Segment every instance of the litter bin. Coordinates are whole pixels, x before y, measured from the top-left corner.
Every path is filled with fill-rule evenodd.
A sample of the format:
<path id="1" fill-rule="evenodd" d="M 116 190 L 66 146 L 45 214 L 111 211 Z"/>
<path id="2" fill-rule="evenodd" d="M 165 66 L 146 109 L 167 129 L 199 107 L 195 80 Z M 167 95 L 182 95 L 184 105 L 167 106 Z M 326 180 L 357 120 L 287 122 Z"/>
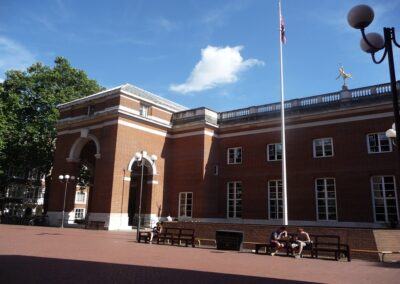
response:
<path id="1" fill-rule="evenodd" d="M 217 249 L 220 250 L 234 250 L 239 251 L 242 249 L 243 235 L 244 235 L 242 231 L 222 230 L 217 230 L 216 233 L 216 237 Z"/>

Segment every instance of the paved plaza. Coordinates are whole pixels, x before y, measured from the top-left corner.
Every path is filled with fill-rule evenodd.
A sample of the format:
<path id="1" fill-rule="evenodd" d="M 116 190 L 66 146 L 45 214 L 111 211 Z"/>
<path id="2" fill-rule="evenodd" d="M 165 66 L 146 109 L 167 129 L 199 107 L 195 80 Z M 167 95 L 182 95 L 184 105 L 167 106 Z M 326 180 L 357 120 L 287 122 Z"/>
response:
<path id="1" fill-rule="evenodd" d="M 400 263 L 383 263 L 354 260 L 350 262 L 303 258 L 299 259 L 277 256 L 256 255 L 248 252 L 220 251 L 213 249 L 137 243 L 134 232 L 116 231 L 97 231 L 67 228 L 35 227 L 0 224 L 0 275 L 1 283 L 121 283 L 284 283 L 399 283 L 400 275 Z"/>

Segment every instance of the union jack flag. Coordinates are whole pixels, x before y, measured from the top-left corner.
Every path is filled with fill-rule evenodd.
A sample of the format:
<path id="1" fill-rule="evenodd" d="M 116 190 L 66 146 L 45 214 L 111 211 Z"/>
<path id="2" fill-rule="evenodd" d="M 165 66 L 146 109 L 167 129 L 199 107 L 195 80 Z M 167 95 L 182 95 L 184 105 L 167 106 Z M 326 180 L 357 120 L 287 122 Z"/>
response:
<path id="1" fill-rule="evenodd" d="M 280 27 L 281 37 L 281 41 L 284 45 L 286 42 L 285 30 L 284 19 L 282 15 L 281 14 L 280 19 Z"/>

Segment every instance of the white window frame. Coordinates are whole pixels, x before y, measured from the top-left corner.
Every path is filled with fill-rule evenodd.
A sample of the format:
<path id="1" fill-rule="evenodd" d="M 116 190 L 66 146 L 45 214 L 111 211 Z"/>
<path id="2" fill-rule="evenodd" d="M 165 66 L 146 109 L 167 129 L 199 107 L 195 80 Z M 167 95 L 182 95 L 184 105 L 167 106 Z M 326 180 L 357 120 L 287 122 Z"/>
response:
<path id="1" fill-rule="evenodd" d="M 337 207 L 336 183 L 335 178 L 329 177 L 324 177 L 322 178 L 316 178 L 315 181 L 315 188 L 316 212 L 316 216 L 318 221 L 334 222 L 338 220 Z M 322 199 L 323 201 L 324 199 L 325 207 L 325 212 L 326 218 L 324 219 L 320 219 L 319 213 L 320 213 L 319 209 L 319 205 L 318 201 Z M 327 184 L 328 179 L 329 180 L 333 180 L 334 192 L 334 198 L 328 197 Z M 324 181 L 323 188 L 324 197 L 322 198 L 318 197 L 318 180 L 322 180 Z M 335 202 L 335 212 L 330 212 L 329 210 L 330 206 L 328 206 L 328 201 L 330 200 L 334 200 Z M 333 214 L 331 213 L 335 213 L 335 219 L 329 219 L 329 214 Z"/>
<path id="2" fill-rule="evenodd" d="M 235 219 L 242 218 L 243 206 L 243 201 L 242 197 L 243 193 L 243 189 L 242 182 L 240 181 L 231 181 L 227 183 L 227 218 L 230 219 Z M 234 216 L 230 216 L 230 204 L 229 204 L 232 199 L 233 203 L 233 209 L 232 214 Z M 233 194 L 232 192 L 233 198 L 230 198 L 230 185 L 233 185 Z M 238 198 L 238 185 L 240 185 L 240 198 Z M 240 206 L 240 210 L 237 209 L 238 205 Z"/>
<path id="3" fill-rule="evenodd" d="M 232 147 L 227 149 L 227 164 L 231 165 L 232 164 L 241 164 L 242 162 L 243 156 L 242 147 Z M 233 152 L 234 157 L 232 163 L 230 160 L 230 151 L 234 151 Z M 240 152 L 240 159 L 239 161 L 238 152 Z"/>
<path id="4" fill-rule="evenodd" d="M 268 144 L 267 147 L 267 161 L 281 161 L 282 159 L 282 144 L 280 143 L 274 143 L 272 144 Z M 271 148 L 273 147 L 274 154 L 272 158 L 270 155 L 270 148 Z M 280 147 L 280 153 L 279 152 L 279 145 Z M 279 157 L 279 153 L 280 155 L 280 159 Z"/>
<path id="5" fill-rule="evenodd" d="M 283 218 L 283 193 L 282 180 L 272 180 L 268 181 L 268 218 L 272 220 L 282 220 Z M 275 201 L 275 204 L 276 208 L 274 214 L 276 214 L 276 218 L 273 218 L 271 212 L 272 214 L 271 205 L 272 201 Z M 271 193 L 274 193 L 275 197 L 271 198 Z M 279 209 L 281 206 L 281 212 Z"/>
<path id="6" fill-rule="evenodd" d="M 86 192 L 85 192 L 78 190 L 77 189 L 75 196 L 75 203 L 78 204 L 86 204 L 86 200 L 87 196 Z M 78 195 L 81 195 L 79 194 L 83 194 L 84 198 L 83 197 L 83 201 L 82 201 L 78 199 Z"/>
<path id="7" fill-rule="evenodd" d="M 399 209 L 397 197 L 397 192 L 396 181 L 395 176 L 387 175 L 384 175 L 380 176 L 372 176 L 370 180 L 371 186 L 371 190 L 373 205 L 374 218 L 374 222 L 379 223 L 388 223 L 391 221 L 388 214 L 388 208 L 387 203 L 389 199 L 392 200 L 394 199 L 395 204 L 396 208 L 396 212 L 397 222 L 399 219 Z M 376 207 L 377 199 L 382 199 L 383 201 L 384 212 L 385 220 L 377 220 L 377 216 Z M 387 199 L 385 178 L 389 178 L 388 177 L 392 178 L 394 190 L 394 197 L 388 198 Z M 381 188 L 383 195 L 382 193 L 382 198 L 376 198 L 376 196 L 374 190 L 374 186 L 375 182 L 373 181 L 378 181 L 376 180 L 380 179 L 380 185 L 383 187 Z"/>
<path id="8" fill-rule="evenodd" d="M 319 138 L 313 139 L 313 157 L 316 158 L 320 158 L 333 157 L 334 155 L 333 137 L 326 137 L 324 138 Z M 316 143 L 318 142 L 321 141 L 322 143 L 322 154 L 321 156 L 317 156 L 317 151 L 316 147 L 317 147 Z M 332 153 L 331 154 L 327 154 L 326 152 L 325 145 L 326 140 L 330 142 L 331 150 Z"/>
<path id="9" fill-rule="evenodd" d="M 141 103 L 140 106 L 140 110 L 139 112 L 140 116 L 147 117 L 148 117 L 149 113 L 149 106 L 145 104 Z"/>
<path id="10" fill-rule="evenodd" d="M 377 132 L 373 133 L 368 133 L 366 136 L 366 140 L 368 149 L 368 153 L 371 154 L 388 153 L 393 151 L 392 144 L 389 138 L 387 137 L 386 136 L 385 132 Z M 378 135 L 378 141 L 377 139 L 378 145 L 375 147 L 378 147 L 378 151 L 372 151 L 371 149 L 372 145 L 370 145 L 370 141 L 369 137 L 372 135 Z M 383 138 L 388 141 L 389 149 L 388 151 L 382 151 L 382 142 L 380 141 L 384 140 L 379 138 Z"/>
<path id="11" fill-rule="evenodd" d="M 178 217 L 181 218 L 192 218 L 193 210 L 193 192 L 179 192 Z M 188 195 L 191 195 L 190 202 L 190 204 L 188 204 Z M 190 214 L 187 214 L 189 210 L 188 211 L 188 206 L 190 206 Z M 184 212 L 182 212 L 181 207 L 183 205 Z"/>
<path id="12" fill-rule="evenodd" d="M 86 214 L 85 210 L 86 212 L 85 208 L 74 208 L 74 219 L 77 220 L 81 220 L 85 219 Z M 82 218 L 77 218 L 77 214 L 82 215 Z M 82 209 L 82 213 L 77 213 L 77 211 L 81 211 Z"/>

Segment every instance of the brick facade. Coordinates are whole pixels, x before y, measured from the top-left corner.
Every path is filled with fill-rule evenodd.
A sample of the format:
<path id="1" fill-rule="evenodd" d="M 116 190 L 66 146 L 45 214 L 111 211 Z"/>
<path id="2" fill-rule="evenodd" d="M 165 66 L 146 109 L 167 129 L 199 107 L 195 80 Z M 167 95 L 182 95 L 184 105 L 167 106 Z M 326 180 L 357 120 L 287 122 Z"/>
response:
<path id="1" fill-rule="evenodd" d="M 57 125 L 58 133 L 51 191 L 49 195 L 49 217 L 54 224 L 60 219 L 63 200 L 63 185 L 56 179 L 59 174 L 77 175 L 78 163 L 90 163 L 93 167 L 93 184 L 90 189 L 88 209 L 89 220 L 104 221 L 108 229 L 123 229 L 133 225 L 138 206 L 140 182 L 140 169 L 134 159 L 136 152 L 146 151 L 142 212 L 145 216 L 145 224 L 153 223 L 169 215 L 175 218 L 200 222 L 216 222 L 230 224 L 279 224 L 282 220 L 271 218 L 272 204 L 268 182 L 281 180 L 281 161 L 268 161 L 267 145 L 280 143 L 280 113 L 278 103 L 219 113 L 203 108 L 188 110 L 179 105 L 130 85 L 125 85 L 59 106 L 62 117 Z M 392 146 L 388 152 L 369 153 L 367 134 L 384 132 L 393 124 L 393 118 L 390 93 L 385 84 L 295 100 L 287 102 L 286 118 L 288 211 L 289 223 L 293 225 L 343 227 L 385 227 L 387 222 L 375 221 L 374 201 L 371 188 L 371 177 L 380 176 L 394 177 L 398 175 L 395 150 Z M 334 182 L 334 206 L 327 211 L 334 220 L 324 221 L 317 205 L 316 184 L 318 179 Z M 333 146 L 332 154 L 327 157 L 315 157 L 314 139 L 329 138 Z M 228 201 L 228 183 L 238 182 L 241 188 L 240 201 Z M 227 164 L 228 148 L 241 147 L 241 161 L 237 164 Z M 68 190 L 66 212 L 70 213 L 68 222 L 73 222 L 74 190 Z M 189 193 L 191 197 L 184 206 L 179 207 L 179 193 Z M 241 218 L 228 218 L 228 209 L 234 207 Z M 94 145 L 91 154 L 82 150 L 90 142 Z M 142 104 L 149 108 L 144 116 L 140 110 Z M 398 217 L 398 189 L 395 203 Z M 151 159 L 151 155 L 157 155 L 155 163 Z"/>

